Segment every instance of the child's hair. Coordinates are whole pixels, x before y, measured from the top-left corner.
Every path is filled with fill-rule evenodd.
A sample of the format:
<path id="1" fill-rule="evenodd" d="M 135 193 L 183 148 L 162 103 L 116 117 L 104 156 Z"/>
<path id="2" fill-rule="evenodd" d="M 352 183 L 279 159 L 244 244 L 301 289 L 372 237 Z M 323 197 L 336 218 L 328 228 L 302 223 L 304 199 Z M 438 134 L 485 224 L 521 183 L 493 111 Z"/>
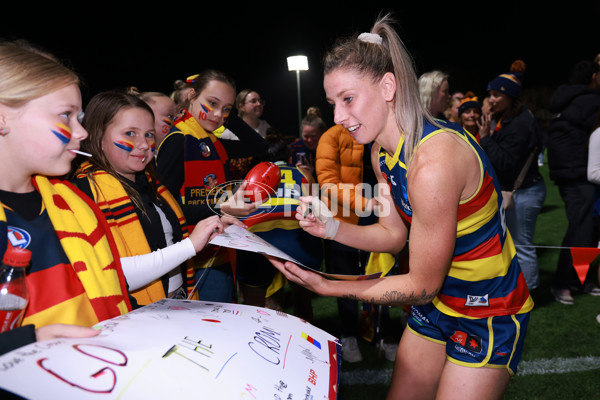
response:
<path id="1" fill-rule="evenodd" d="M 121 110 L 138 108 L 147 111 L 154 121 L 154 115 L 152 110 L 148 104 L 136 96 L 128 93 L 117 91 L 106 91 L 96 95 L 91 99 L 86 108 L 82 124 L 87 131 L 89 135 L 87 139 L 81 143 L 81 149 L 94 155 L 88 160 L 94 167 L 87 170 L 87 175 L 93 183 L 94 182 L 92 174 L 95 170 L 103 170 L 116 178 L 123 186 L 128 195 L 140 210 L 144 210 L 140 196 L 114 168 L 109 161 L 102 148 L 102 142 L 107 128 Z M 146 171 L 150 173 L 152 181 L 151 185 L 156 195 L 157 193 L 158 185 L 154 169 L 153 168 L 154 163 L 150 162 L 146 167 Z"/>
<path id="2" fill-rule="evenodd" d="M 381 39 L 381 43 L 375 43 L 360 39 L 356 36 L 342 39 L 327 53 L 324 59 L 324 74 L 326 75 L 338 69 L 353 71 L 363 76 L 370 76 L 374 82 L 378 82 L 386 73 L 393 73 L 396 81 L 395 108 L 396 121 L 400 130 L 405 136 L 405 146 L 407 165 L 411 159 L 424 127 L 424 118 L 434 124 L 434 121 L 429 112 L 420 101 L 417 78 L 414 67 L 413 60 L 405 48 L 401 40 L 392 26 L 394 22 L 389 14 L 378 18 L 370 32 L 371 35 L 378 35 Z"/>
<path id="3" fill-rule="evenodd" d="M 154 91 L 140 92 L 138 88 L 133 86 L 127 88 L 126 93 L 135 96 L 139 98 L 148 104 L 151 105 L 154 103 L 156 98 L 162 97 L 171 98 L 163 92 Z"/>
<path id="4" fill-rule="evenodd" d="M 73 84 L 78 86 L 80 82 L 79 77 L 70 69 L 61 63 L 51 54 L 26 41 L 18 40 L 13 42 L 1 41 L 0 46 L 0 102 L 10 107 L 18 107 L 22 106 L 30 101 L 48 94 L 62 88 Z"/>
<path id="5" fill-rule="evenodd" d="M 185 81 L 179 79 L 173 82 L 173 90 L 169 96 L 176 104 L 179 108 L 184 104 L 186 100 L 184 95 L 189 87 Z"/>
<path id="6" fill-rule="evenodd" d="M 266 140 L 268 144 L 268 148 L 265 157 L 264 156 L 265 161 L 274 162 L 281 161 L 287 163 L 290 157 L 290 151 L 289 147 L 285 141 L 281 137 L 281 135 L 276 132 L 268 132 Z"/>
<path id="7" fill-rule="evenodd" d="M 237 91 L 235 81 L 230 77 L 224 73 L 220 71 L 212 69 L 207 69 L 196 75 L 192 79 L 188 78 L 187 83 L 188 86 L 195 91 L 195 98 L 199 96 L 200 94 L 208 84 L 210 82 L 215 80 L 222 82 L 231 86 L 235 92 Z M 187 99 L 182 103 L 185 109 L 189 108 L 190 103 L 192 99 Z"/>
<path id="8" fill-rule="evenodd" d="M 327 126 L 321 116 L 320 108 L 312 106 L 308 108 L 306 115 L 301 122 L 301 131 L 304 126 L 310 126 L 316 128 L 320 134 L 324 133 L 327 129 Z"/>

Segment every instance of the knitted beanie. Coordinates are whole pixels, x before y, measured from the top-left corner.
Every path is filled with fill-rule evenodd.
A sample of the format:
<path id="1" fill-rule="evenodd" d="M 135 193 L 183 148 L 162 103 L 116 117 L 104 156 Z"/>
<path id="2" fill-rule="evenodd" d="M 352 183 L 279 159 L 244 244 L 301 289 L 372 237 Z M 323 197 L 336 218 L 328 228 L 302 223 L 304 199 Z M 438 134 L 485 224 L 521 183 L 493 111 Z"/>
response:
<path id="1" fill-rule="evenodd" d="M 495 90 L 516 99 L 521 97 L 522 88 L 521 84 L 526 67 L 525 63 L 521 60 L 517 60 L 512 63 L 509 73 L 502 74 L 491 80 L 488 84 L 487 91 Z"/>
<path id="2" fill-rule="evenodd" d="M 473 92 L 469 91 L 465 94 L 465 97 L 460 101 L 458 110 L 458 114 L 459 116 L 465 111 L 470 108 L 475 108 L 479 110 L 481 112 L 482 107 L 480 103 L 479 102 L 478 97 L 475 96 Z"/>

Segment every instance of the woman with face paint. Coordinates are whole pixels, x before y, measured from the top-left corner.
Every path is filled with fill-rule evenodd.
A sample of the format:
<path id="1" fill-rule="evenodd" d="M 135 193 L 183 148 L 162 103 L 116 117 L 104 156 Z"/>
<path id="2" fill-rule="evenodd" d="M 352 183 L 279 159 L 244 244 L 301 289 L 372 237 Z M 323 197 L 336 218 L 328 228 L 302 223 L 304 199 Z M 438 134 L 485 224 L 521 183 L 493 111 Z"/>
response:
<path id="1" fill-rule="evenodd" d="M 108 226 L 98 207 L 86 196 L 70 183 L 56 178 L 67 174 L 83 140 L 88 134 L 79 122 L 82 110 L 78 76 L 50 55 L 22 44 L 2 42 L 0 46 L 0 258 L 9 246 L 27 248 L 32 254 L 26 277 L 30 295 L 30 301 L 18 337 L 25 342 L 59 336 L 95 335 L 90 327 L 100 321 L 127 313 L 131 308 L 118 254 Z"/>
<path id="2" fill-rule="evenodd" d="M 166 188 L 158 183 L 154 175 L 155 127 L 153 112 L 149 105 L 134 95 L 114 91 L 101 93 L 93 97 L 87 106 L 83 124 L 89 133 L 89 139 L 83 143 L 82 149 L 92 154 L 91 158 L 82 162 L 76 172 L 74 182 L 99 205 L 110 226 L 122 260 L 123 269 L 131 292 L 139 305 L 146 305 L 167 297 L 174 298 L 185 298 L 190 295 L 194 286 L 193 264 L 186 265 L 186 261 L 203 249 L 209 240 L 224 229 L 219 217 L 215 215 L 199 222 L 192 233 L 188 236 L 188 227 L 179 204 Z"/>
<path id="3" fill-rule="evenodd" d="M 183 212 L 189 224 L 194 224 L 206 217 L 220 213 L 236 217 L 246 216 L 257 209 L 258 204 L 243 202 L 243 184 L 227 202 L 220 202 L 222 197 L 214 188 L 228 189 L 225 185 L 230 179 L 229 157 L 222 143 L 212 132 L 222 127 L 234 106 L 236 90 L 233 80 L 222 72 L 213 70 L 206 70 L 188 80 L 190 87 L 185 107 L 176 120 L 172 129 L 162 142 L 157 151 L 157 169 L 160 179 L 172 194 L 180 196 Z M 227 250 L 209 246 L 195 258 L 196 277 L 199 281 L 198 292 L 201 300 L 228 302 L 235 300 L 235 290 L 232 270 Z"/>

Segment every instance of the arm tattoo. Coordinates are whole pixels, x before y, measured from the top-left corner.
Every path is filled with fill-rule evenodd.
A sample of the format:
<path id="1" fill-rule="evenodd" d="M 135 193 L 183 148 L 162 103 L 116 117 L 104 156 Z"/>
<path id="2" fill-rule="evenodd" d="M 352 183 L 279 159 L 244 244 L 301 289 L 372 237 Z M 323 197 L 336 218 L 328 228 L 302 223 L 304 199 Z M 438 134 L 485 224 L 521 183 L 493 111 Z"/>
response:
<path id="1" fill-rule="evenodd" d="M 394 290 L 383 293 L 379 299 L 371 298 L 372 299 L 362 298 L 355 294 L 347 294 L 340 297 L 344 298 L 376 304 L 391 306 L 414 305 L 427 304 L 433 300 L 439 291 L 438 288 L 430 293 L 427 293 L 424 289 L 421 294 L 412 293 L 407 295 L 407 294 Z"/>

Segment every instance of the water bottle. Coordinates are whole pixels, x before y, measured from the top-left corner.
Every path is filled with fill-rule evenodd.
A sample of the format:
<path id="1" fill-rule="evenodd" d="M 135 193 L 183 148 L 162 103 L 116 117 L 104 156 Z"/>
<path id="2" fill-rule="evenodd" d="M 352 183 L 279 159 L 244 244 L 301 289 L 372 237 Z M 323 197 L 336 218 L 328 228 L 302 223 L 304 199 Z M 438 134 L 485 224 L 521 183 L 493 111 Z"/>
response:
<path id="1" fill-rule="evenodd" d="M 0 333 L 16 328 L 20 326 L 29 301 L 29 294 L 25 277 L 25 269 L 29 265 L 31 257 L 31 250 L 14 247 L 9 244 L 4 255 L 0 272 Z"/>

